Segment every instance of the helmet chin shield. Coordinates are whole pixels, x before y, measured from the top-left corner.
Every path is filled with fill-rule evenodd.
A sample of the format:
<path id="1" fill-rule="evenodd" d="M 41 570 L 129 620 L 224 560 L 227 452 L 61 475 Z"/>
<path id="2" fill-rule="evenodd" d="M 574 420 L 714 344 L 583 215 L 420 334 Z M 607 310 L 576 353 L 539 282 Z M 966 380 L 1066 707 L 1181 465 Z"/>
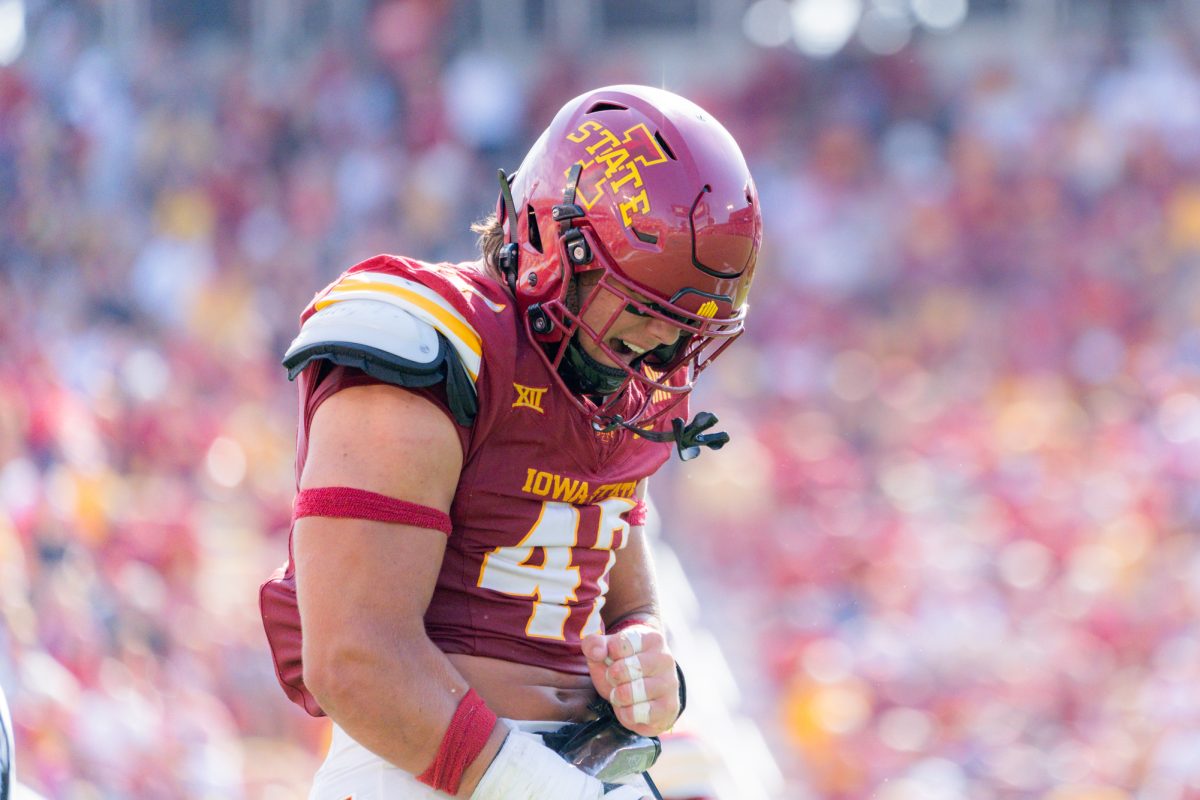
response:
<path id="1" fill-rule="evenodd" d="M 697 105 L 667 91 L 641 86 L 612 86 L 586 93 L 566 104 L 531 149 L 510 183 L 503 184 L 500 209 L 512 268 L 514 294 L 529 337 L 560 380 L 564 363 L 568 375 L 579 366 L 570 350 L 574 336 L 589 338 L 606 360 L 625 374 L 621 389 L 634 382 L 643 387 L 646 401 L 636 416 L 626 416 L 626 421 L 657 419 L 691 391 L 694 380 L 743 330 L 749 290 L 761 240 L 761 217 L 755 186 L 738 146 L 724 128 Z M 636 356 L 613 337 L 613 330 L 624 312 L 661 320 L 680 330 L 678 340 Z M 581 407 L 604 416 L 604 410 L 576 386 L 564 385 Z M 574 279 L 596 275 L 574 309 Z M 607 408 L 618 392 L 597 401 Z"/>

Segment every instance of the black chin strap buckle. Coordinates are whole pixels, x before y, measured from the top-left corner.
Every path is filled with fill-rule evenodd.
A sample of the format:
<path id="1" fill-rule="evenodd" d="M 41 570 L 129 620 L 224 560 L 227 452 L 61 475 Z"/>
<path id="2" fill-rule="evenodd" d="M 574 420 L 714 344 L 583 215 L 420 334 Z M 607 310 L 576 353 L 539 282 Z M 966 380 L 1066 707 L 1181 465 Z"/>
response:
<path id="1" fill-rule="evenodd" d="M 514 243 L 506 243 L 500 247 L 497 256 L 497 265 L 510 289 L 515 295 L 518 272 L 518 245 Z"/>
<path id="2" fill-rule="evenodd" d="M 584 210 L 575 202 L 578 182 L 582 171 L 582 165 L 576 162 L 569 170 L 567 182 L 565 186 L 562 203 L 552 208 L 552 218 L 560 224 L 560 235 L 565 233 L 572 228 L 572 220 L 585 216 Z"/>
<path id="3" fill-rule="evenodd" d="M 582 169 L 580 164 L 576 163 L 570 169 L 562 203 L 552 207 L 552 218 L 559 223 L 559 233 L 571 263 L 577 266 L 586 265 L 592 261 L 592 254 L 589 246 L 580 229 L 573 227 L 573 220 L 585 217 L 585 210 L 575 203 L 578 182 Z"/>
<path id="4" fill-rule="evenodd" d="M 672 423 L 672 431 L 668 433 L 639 428 L 627 423 L 618 415 L 611 418 L 607 425 L 597 427 L 600 432 L 608 432 L 619 428 L 624 428 L 648 440 L 661 443 L 674 442 L 681 460 L 686 461 L 694 459 L 701 454 L 701 448 L 708 448 L 715 451 L 720 449 L 731 439 L 727 432 L 704 433 L 718 422 L 718 418 L 710 412 L 700 412 L 686 426 L 682 418 L 673 418 Z"/>

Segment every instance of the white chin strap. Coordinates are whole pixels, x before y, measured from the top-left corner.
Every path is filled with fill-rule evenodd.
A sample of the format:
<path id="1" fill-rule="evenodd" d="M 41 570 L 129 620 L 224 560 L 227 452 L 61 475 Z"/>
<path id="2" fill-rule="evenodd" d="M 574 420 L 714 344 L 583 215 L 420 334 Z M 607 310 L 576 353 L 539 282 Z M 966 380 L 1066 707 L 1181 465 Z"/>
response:
<path id="1" fill-rule="evenodd" d="M 643 800 L 645 794 L 634 786 L 620 786 L 606 793 L 604 784 L 567 763 L 556 753 L 544 745 L 540 737 L 513 729 L 509 733 L 502 747 L 472 794 L 471 800 Z"/>

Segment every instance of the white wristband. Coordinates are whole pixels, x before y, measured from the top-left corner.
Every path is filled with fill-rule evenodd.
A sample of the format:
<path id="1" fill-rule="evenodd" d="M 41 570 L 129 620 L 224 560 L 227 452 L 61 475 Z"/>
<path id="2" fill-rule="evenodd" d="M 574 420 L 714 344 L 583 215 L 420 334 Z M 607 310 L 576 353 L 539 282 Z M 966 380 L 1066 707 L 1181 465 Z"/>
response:
<path id="1" fill-rule="evenodd" d="M 504 743 L 472 794 L 470 800 L 602 800 L 641 800 L 644 794 L 637 788 L 625 786 L 605 794 L 603 783 L 572 766 L 544 744 L 540 737 L 514 729 L 510 731 Z"/>

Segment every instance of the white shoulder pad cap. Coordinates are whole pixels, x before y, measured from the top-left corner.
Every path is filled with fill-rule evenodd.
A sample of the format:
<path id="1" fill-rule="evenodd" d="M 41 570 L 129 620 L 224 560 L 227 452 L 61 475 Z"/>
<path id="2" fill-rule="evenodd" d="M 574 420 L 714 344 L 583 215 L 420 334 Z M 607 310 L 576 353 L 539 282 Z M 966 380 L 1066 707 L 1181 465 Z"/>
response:
<path id="1" fill-rule="evenodd" d="M 439 360 L 440 348 L 438 333 L 434 327 L 394 304 L 370 299 L 348 299 L 328 306 L 312 315 L 304 324 L 299 334 L 290 345 L 282 361 L 289 367 L 305 354 L 329 345 L 344 345 L 368 348 L 400 360 L 418 368 L 432 366 Z"/>
<path id="2" fill-rule="evenodd" d="M 429 387 L 444 380 L 448 405 L 456 421 L 463 426 L 472 426 L 478 409 L 475 375 L 465 365 L 458 349 L 432 319 L 427 321 L 421 314 L 389 301 L 367 297 L 354 297 L 334 302 L 312 314 L 303 324 L 300 332 L 288 349 L 282 362 L 292 380 L 311 362 L 321 360 L 361 370 L 380 381 L 408 388 Z M 478 366 L 478 353 L 467 351 Z"/>

